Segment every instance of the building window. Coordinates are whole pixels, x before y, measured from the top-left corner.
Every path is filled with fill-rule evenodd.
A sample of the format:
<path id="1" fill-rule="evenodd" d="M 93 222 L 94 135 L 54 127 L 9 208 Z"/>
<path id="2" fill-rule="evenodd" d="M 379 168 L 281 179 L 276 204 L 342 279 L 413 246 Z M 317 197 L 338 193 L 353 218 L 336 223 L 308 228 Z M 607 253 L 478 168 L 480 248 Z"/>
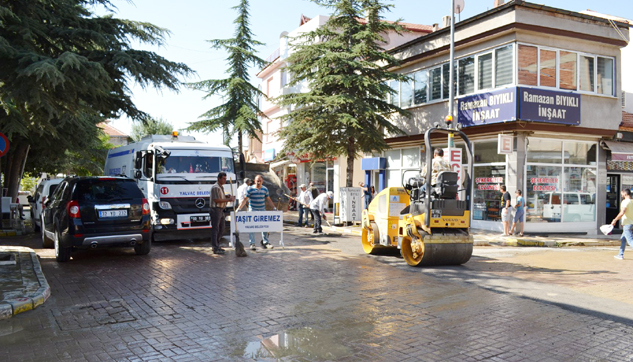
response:
<path id="1" fill-rule="evenodd" d="M 441 99 L 442 97 L 442 72 L 441 67 L 437 67 L 430 70 L 430 91 L 431 89 L 430 99 L 431 101 Z"/>
<path id="2" fill-rule="evenodd" d="M 495 50 L 495 87 L 499 87 L 512 84 L 513 82 L 513 45 L 512 44 L 499 48 Z"/>
<path id="3" fill-rule="evenodd" d="M 541 49 L 540 52 L 539 81 L 539 85 L 545 87 L 556 87 L 557 83 L 556 74 L 557 74 L 556 67 L 556 50 L 549 50 Z"/>
<path id="4" fill-rule="evenodd" d="M 421 70 L 414 73 L 414 100 L 415 104 L 421 104 L 427 102 L 428 83 L 428 74 L 427 70 Z"/>
<path id="5" fill-rule="evenodd" d="M 400 95 L 400 91 L 399 82 L 395 80 L 389 81 L 389 85 L 393 92 L 390 97 L 391 101 L 390 103 L 396 106 L 400 106 L 399 101 Z"/>
<path id="6" fill-rule="evenodd" d="M 560 88 L 566 90 L 577 90 L 577 53 L 560 50 L 560 67 L 559 74 L 560 84 Z"/>
<path id="7" fill-rule="evenodd" d="M 496 163 L 505 162 L 506 158 L 505 154 L 499 154 L 497 149 L 498 145 L 496 140 L 492 141 L 479 142 L 473 143 L 474 162 L 475 164 L 488 163 Z"/>
<path id="8" fill-rule="evenodd" d="M 475 60 L 473 56 L 463 58 L 458 61 L 459 87 L 459 95 L 463 95 L 473 93 L 475 89 Z"/>
<path id="9" fill-rule="evenodd" d="M 409 81 L 407 82 L 401 82 L 400 85 L 400 107 L 409 107 L 413 105 L 413 81 Z"/>
<path id="10" fill-rule="evenodd" d="M 478 55 L 478 88 L 479 90 L 492 88 L 492 75 L 493 73 L 492 68 L 492 64 L 493 53 L 487 53 L 489 54 Z"/>
<path id="11" fill-rule="evenodd" d="M 518 83 L 524 85 L 537 86 L 537 61 L 538 47 L 519 44 L 518 49 Z"/>
<path id="12" fill-rule="evenodd" d="M 580 88 L 581 91 L 594 92 L 594 57 L 582 55 L 580 58 L 580 68 L 579 70 Z"/>
<path id="13" fill-rule="evenodd" d="M 286 86 L 288 84 L 287 73 L 285 70 L 282 70 L 280 76 L 280 88 L 282 88 Z"/>
<path id="14" fill-rule="evenodd" d="M 272 92 L 271 91 L 273 77 L 272 76 L 267 80 L 266 95 L 267 97 L 271 97 Z"/>
<path id="15" fill-rule="evenodd" d="M 420 167 L 420 151 L 418 147 L 413 148 L 399 149 L 385 151 L 384 156 L 387 160 L 386 181 L 386 187 L 398 187 L 402 186 L 402 177 L 405 172 L 406 174 L 406 178 L 414 177 L 419 175 Z"/>
<path id="16" fill-rule="evenodd" d="M 610 58 L 597 57 L 597 88 L 596 92 L 599 94 L 610 95 L 614 95 L 614 60 Z"/>

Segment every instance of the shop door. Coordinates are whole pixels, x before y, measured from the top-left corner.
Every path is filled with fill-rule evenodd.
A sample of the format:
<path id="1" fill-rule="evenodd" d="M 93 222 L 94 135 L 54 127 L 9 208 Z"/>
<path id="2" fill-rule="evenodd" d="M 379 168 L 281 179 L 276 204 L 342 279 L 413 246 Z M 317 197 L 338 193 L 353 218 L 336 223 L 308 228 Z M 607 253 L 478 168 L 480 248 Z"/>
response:
<path id="1" fill-rule="evenodd" d="M 620 206 L 620 175 L 609 174 L 607 175 L 606 196 L 606 220 L 607 224 L 611 219 L 612 220 L 618 215 Z M 615 228 L 620 228 L 619 220 Z"/>

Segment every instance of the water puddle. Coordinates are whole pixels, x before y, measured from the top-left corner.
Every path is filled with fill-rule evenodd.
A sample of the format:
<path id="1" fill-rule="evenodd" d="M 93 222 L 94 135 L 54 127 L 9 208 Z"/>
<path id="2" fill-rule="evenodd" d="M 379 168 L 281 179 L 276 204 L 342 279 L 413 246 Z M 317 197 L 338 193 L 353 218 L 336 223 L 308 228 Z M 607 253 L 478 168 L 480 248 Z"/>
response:
<path id="1" fill-rule="evenodd" d="M 316 360 L 333 360 L 353 355 L 353 351 L 349 348 L 341 344 L 339 335 L 335 332 L 324 330 L 318 330 L 308 327 L 299 329 L 289 330 L 260 341 L 245 343 L 240 346 L 236 346 L 232 354 L 235 357 L 240 356 L 257 361 L 275 361 L 282 358 L 291 357 L 301 357 Z"/>

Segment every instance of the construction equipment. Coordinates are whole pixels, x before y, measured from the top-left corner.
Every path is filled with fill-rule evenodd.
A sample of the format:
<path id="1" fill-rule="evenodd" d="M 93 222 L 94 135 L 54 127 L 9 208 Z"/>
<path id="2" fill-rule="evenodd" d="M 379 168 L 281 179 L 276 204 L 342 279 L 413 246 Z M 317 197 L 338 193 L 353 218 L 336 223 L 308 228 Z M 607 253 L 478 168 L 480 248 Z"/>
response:
<path id="1" fill-rule="evenodd" d="M 473 249 L 473 237 L 469 234 L 472 166 L 472 148 L 466 134 L 449 126 L 448 128 L 431 128 L 425 133 L 426 157 L 426 178 L 418 176 L 403 180 L 403 187 L 393 187 L 382 190 L 372 201 L 367 210 L 363 210 L 362 225 L 362 243 L 364 251 L 369 254 L 377 254 L 398 249 L 405 260 L 410 266 L 457 265 L 464 264 L 470 259 Z M 458 181 L 460 177 L 458 172 L 446 171 L 437 173 L 437 183 L 431 186 L 432 162 L 431 135 L 435 133 L 443 133 L 448 135 L 449 152 L 453 146 L 454 135 L 459 135 L 463 141 L 468 154 L 468 166 L 460 186 Z M 461 191 L 463 196 L 459 197 Z"/>

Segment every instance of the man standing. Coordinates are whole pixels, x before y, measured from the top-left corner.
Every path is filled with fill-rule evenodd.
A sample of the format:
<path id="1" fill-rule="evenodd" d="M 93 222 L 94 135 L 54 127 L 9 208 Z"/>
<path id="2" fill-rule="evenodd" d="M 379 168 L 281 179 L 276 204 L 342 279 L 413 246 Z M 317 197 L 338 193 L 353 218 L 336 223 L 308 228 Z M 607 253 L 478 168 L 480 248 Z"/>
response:
<path id="1" fill-rule="evenodd" d="M 329 200 L 333 198 L 333 191 L 329 191 L 326 193 L 322 193 L 310 203 L 310 208 L 315 220 L 313 233 L 322 233 L 321 220 L 321 214 L 323 214 L 324 220 L 326 217 L 324 213 Z"/>
<path id="2" fill-rule="evenodd" d="M 523 237 L 524 226 L 523 222 L 524 210 L 525 202 L 522 196 L 522 190 L 516 190 L 515 193 L 516 197 L 515 212 L 514 221 L 512 227 L 510 231 L 510 235 L 515 234 L 515 227 L 517 228 L 517 232 L 520 228 L 519 236 Z M 516 226 L 519 224 L 519 227 Z"/>
<path id="3" fill-rule="evenodd" d="M 371 191 L 369 187 L 366 186 L 364 182 L 360 181 L 362 182 L 359 182 L 359 187 L 361 187 L 363 191 L 364 197 L 364 203 L 365 209 L 368 209 L 368 207 L 372 199 Z"/>
<path id="4" fill-rule="evenodd" d="M 268 204 L 272 210 L 276 210 L 275 206 L 270 197 L 268 189 L 263 184 L 263 178 L 260 174 L 255 177 L 255 185 L 248 188 L 246 192 L 246 198 L 239 204 L 238 210 L 241 210 L 248 201 L 249 205 L 248 211 L 266 211 L 266 204 Z M 264 249 L 271 248 L 274 246 L 269 243 L 267 232 L 262 232 L 262 239 L 261 244 Z M 254 233 L 249 233 L 249 242 L 251 250 L 256 250 Z"/>
<path id="5" fill-rule="evenodd" d="M 248 188 L 252 185 L 253 185 L 253 181 L 249 178 L 245 178 L 243 184 L 239 187 L 238 188 L 236 192 L 238 194 L 236 195 L 237 199 L 238 205 L 242 203 L 246 196 L 246 192 Z"/>
<path id="6" fill-rule="evenodd" d="M 317 188 L 315 187 L 314 182 L 310 182 L 309 184 L 308 191 L 311 193 L 312 197 L 313 200 L 317 198 L 319 196 L 319 192 Z M 312 213 L 310 211 L 310 217 L 313 223 L 314 223 L 314 217 Z"/>
<path id="7" fill-rule="evenodd" d="M 631 190 L 627 188 L 621 191 L 621 196 L 623 199 L 621 205 L 619 214 L 615 217 L 611 223 L 614 227 L 618 220 L 622 219 L 621 226 L 622 224 L 623 232 L 621 238 L 620 237 L 621 243 L 620 249 L 618 255 L 614 256 L 616 259 L 623 260 L 623 254 L 627 243 L 633 248 L 633 206 L 631 200 Z"/>
<path id="8" fill-rule="evenodd" d="M 214 254 L 224 254 L 225 252 L 220 246 L 220 240 L 222 237 L 224 231 L 225 219 L 224 209 L 227 202 L 231 202 L 235 200 L 234 196 L 227 197 L 224 192 L 223 186 L 226 182 L 227 176 L 225 172 L 219 172 L 217 178 L 217 182 L 212 186 L 210 196 L 210 208 L 211 206 L 210 214 L 212 227 L 211 232 L 211 243 Z"/>
<path id="9" fill-rule="evenodd" d="M 509 192 L 507 192 L 506 186 L 502 185 L 500 188 L 502 193 L 501 202 L 502 208 L 501 213 L 501 217 L 503 228 L 503 236 L 510 236 L 510 224 L 512 217 L 511 196 Z"/>
<path id="10" fill-rule="evenodd" d="M 305 216 L 305 227 L 308 227 L 308 215 L 310 211 L 309 206 L 313 199 L 311 192 L 307 190 L 305 184 L 301 184 L 300 187 L 301 191 L 298 197 L 297 202 L 298 200 L 299 215 L 298 226 L 301 227 L 303 223 L 303 219 Z"/>

